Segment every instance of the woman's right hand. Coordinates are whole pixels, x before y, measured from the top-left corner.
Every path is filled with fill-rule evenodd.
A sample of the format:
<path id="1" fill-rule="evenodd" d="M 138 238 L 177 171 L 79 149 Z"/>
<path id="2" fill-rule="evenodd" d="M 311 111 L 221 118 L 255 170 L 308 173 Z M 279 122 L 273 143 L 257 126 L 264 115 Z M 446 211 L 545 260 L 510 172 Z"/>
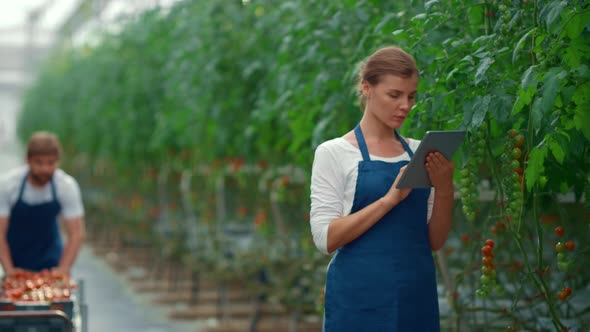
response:
<path id="1" fill-rule="evenodd" d="M 412 189 L 410 188 L 404 189 L 400 189 L 396 188 L 398 182 L 405 171 L 407 167 L 407 165 L 401 168 L 393 184 L 390 188 L 388 192 L 384 197 L 391 206 L 392 208 L 398 204 L 402 201 L 408 196 Z"/>

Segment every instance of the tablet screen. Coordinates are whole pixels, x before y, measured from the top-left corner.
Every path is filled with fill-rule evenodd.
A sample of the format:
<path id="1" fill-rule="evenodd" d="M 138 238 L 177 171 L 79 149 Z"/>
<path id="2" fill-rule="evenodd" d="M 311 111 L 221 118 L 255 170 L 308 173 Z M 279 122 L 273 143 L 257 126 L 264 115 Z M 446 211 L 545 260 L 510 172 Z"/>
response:
<path id="1" fill-rule="evenodd" d="M 451 131 L 428 131 L 420 143 L 396 187 L 400 189 L 407 188 L 428 188 L 432 187 L 428 174 L 425 167 L 425 157 L 431 152 L 437 151 L 450 160 L 463 141 L 466 133 L 464 130 L 453 130 Z"/>

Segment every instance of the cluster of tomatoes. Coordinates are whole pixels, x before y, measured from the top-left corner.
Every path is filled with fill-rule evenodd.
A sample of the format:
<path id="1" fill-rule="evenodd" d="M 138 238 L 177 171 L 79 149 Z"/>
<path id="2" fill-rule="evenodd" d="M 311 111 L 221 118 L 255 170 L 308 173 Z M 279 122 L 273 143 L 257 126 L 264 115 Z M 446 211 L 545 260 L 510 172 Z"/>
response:
<path id="1" fill-rule="evenodd" d="M 508 33 L 510 30 L 510 22 L 512 19 L 512 14 L 509 9 L 507 5 L 508 4 L 503 3 L 499 5 L 498 9 L 502 22 L 500 26 L 499 27 L 501 32 L 504 34 Z"/>
<path id="2" fill-rule="evenodd" d="M 499 291 L 501 291 L 497 282 L 497 277 L 495 265 L 493 259 L 494 257 L 493 250 L 495 243 L 492 239 L 488 239 L 482 247 L 481 252 L 483 256 L 482 259 L 481 278 L 480 276 L 481 285 L 480 289 L 476 290 L 476 295 L 479 297 L 484 298 L 488 297 L 491 291 L 495 288 Z"/>
<path id="3" fill-rule="evenodd" d="M 509 174 L 509 176 L 505 177 L 503 183 L 508 203 L 505 210 L 505 217 L 508 222 L 510 222 L 514 216 L 519 214 L 522 208 L 524 196 L 523 195 L 523 181 L 522 154 L 523 156 L 522 148 L 524 144 L 524 137 L 514 129 L 510 129 L 508 133 L 509 142 L 506 147 L 506 151 L 502 155 L 504 174 Z"/>
<path id="4" fill-rule="evenodd" d="M 485 152 L 486 144 L 485 138 L 487 131 L 487 125 L 484 121 L 478 131 L 467 137 L 470 156 L 465 165 L 460 172 L 461 177 L 460 184 L 460 190 L 463 213 L 468 221 L 473 222 L 476 218 L 478 197 L 479 193 L 477 188 L 479 167 L 483 160 Z"/>
<path id="5" fill-rule="evenodd" d="M 0 299 L 7 301 L 14 302 L 22 301 L 27 302 L 35 302 L 44 301 L 49 302 L 61 300 L 66 300 L 70 299 L 71 291 L 76 288 L 76 284 L 66 275 L 59 272 L 44 270 L 40 272 L 21 271 L 9 277 L 5 277 L 2 282 L 2 290 L 0 293 Z"/>
<path id="6" fill-rule="evenodd" d="M 568 252 L 574 251 L 575 247 L 575 243 L 570 240 L 564 243 L 560 241 L 556 243 L 555 249 L 557 253 L 557 262 L 558 260 L 557 266 L 560 271 L 567 271 L 573 263 L 567 258 Z M 555 233 L 559 238 L 563 237 L 564 233 L 564 227 L 559 226 L 555 228 Z"/>
<path id="7" fill-rule="evenodd" d="M 560 300 L 565 301 L 572 293 L 572 289 L 569 287 L 564 287 L 559 293 L 558 291 L 558 295 L 557 295 Z"/>

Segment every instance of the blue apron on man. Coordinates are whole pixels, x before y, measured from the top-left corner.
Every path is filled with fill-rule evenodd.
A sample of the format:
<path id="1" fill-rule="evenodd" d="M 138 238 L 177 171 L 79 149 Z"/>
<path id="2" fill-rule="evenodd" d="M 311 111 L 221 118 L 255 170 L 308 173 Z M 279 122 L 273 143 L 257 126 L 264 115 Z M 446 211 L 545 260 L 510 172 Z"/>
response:
<path id="1" fill-rule="evenodd" d="M 29 204 L 23 201 L 22 197 L 28 178 L 28 172 L 22 182 L 17 200 L 10 212 L 10 216 L 8 228 L 7 239 L 14 267 L 28 270 L 37 271 L 57 267 L 61 258 L 63 247 L 59 231 L 58 216 L 61 210 L 61 206 L 57 199 L 54 181 L 51 179 L 50 183 L 52 196 L 52 200 L 48 202 L 37 204 Z"/>
<path id="2" fill-rule="evenodd" d="M 413 189 L 407 197 L 389 212 L 369 230 L 358 238 L 339 249 L 333 257 L 328 268 L 325 298 L 324 332 L 391 332 L 402 331 L 433 332 L 440 331 L 439 314 L 434 265 L 429 239 L 427 219 L 427 205 L 430 189 Z M 355 133 L 363 160 L 359 162 L 356 190 L 351 213 L 355 213 L 384 196 L 390 189 L 401 168 L 409 162 L 405 161 L 393 163 L 371 160 L 360 126 L 356 126 Z M 413 153 L 405 141 L 395 132 L 407 152 L 412 157 Z"/>

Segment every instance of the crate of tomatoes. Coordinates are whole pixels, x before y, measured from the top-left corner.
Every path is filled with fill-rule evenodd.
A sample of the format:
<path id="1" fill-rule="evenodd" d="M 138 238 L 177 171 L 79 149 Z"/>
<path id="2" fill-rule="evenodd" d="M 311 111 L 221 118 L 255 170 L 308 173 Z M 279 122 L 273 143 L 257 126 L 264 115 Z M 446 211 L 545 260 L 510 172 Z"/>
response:
<path id="1" fill-rule="evenodd" d="M 18 313 L 22 316 L 22 312 L 60 312 L 68 319 L 73 322 L 75 317 L 79 316 L 81 295 L 78 283 L 70 278 L 66 275 L 55 271 L 44 270 L 39 272 L 21 271 L 9 277 L 4 277 L 2 281 L 2 286 L 0 290 L 0 313 L 6 314 L 10 312 Z"/>

